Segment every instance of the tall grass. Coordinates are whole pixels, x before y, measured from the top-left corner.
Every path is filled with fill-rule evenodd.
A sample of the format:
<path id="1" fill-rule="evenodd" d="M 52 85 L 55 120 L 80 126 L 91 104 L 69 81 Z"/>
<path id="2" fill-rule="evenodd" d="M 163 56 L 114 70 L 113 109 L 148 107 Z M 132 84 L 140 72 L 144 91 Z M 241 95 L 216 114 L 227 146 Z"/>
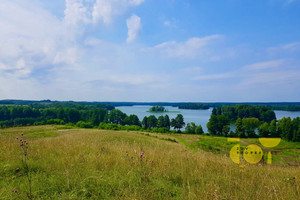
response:
<path id="1" fill-rule="evenodd" d="M 216 154 L 200 150 L 192 151 L 181 143 L 144 135 L 137 132 L 76 129 L 59 130 L 50 126 L 43 127 L 8 129 L 0 131 L 0 199 L 26 199 L 27 189 L 25 177 L 18 177 L 15 169 L 20 166 L 19 155 L 19 147 L 15 140 L 16 134 L 23 130 L 30 140 L 31 169 L 32 177 L 32 194 L 35 199 L 158 199 L 299 199 L 300 173 L 300 168 L 296 166 L 285 167 L 273 165 L 255 165 L 247 164 L 235 165 L 226 154 Z M 51 132 L 44 137 L 37 136 Z M 142 151 L 145 158 L 140 157 Z M 18 188 L 18 193 L 12 192 Z"/>

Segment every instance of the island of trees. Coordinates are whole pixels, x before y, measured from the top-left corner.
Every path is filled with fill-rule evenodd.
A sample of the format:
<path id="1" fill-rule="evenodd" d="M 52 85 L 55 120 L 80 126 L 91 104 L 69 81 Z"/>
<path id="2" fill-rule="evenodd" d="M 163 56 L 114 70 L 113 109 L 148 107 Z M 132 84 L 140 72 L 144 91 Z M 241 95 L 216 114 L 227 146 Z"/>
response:
<path id="1" fill-rule="evenodd" d="M 152 106 L 149 110 L 149 112 L 167 112 L 167 111 L 164 106 L 160 106 L 156 105 L 157 106 Z"/>

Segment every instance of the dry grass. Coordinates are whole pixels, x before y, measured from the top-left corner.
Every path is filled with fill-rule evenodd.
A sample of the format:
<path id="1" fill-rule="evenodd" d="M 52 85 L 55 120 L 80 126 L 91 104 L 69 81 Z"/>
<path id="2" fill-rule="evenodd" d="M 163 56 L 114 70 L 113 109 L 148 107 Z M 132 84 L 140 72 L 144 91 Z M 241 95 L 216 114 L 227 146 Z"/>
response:
<path id="1" fill-rule="evenodd" d="M 0 131 L 0 199 L 26 199 L 27 187 L 25 176 L 18 177 L 15 169 L 21 166 L 20 159 L 20 151 L 18 143 L 15 139 L 17 133 L 24 131 L 31 145 L 30 154 L 33 173 L 33 192 L 36 199 L 167 199 L 299 199 L 300 173 L 300 167 L 287 167 L 271 165 L 256 165 L 244 164 L 239 166 L 233 163 L 226 154 L 215 154 L 199 150 L 195 152 L 190 150 L 180 142 L 168 141 L 171 136 L 163 136 L 151 133 L 152 137 L 139 133 L 123 131 L 117 131 L 76 129 L 67 129 L 61 130 L 62 127 L 42 126 L 38 127 L 12 128 Z M 138 154 L 145 152 L 145 158 L 141 159 Z M 18 189 L 18 193 L 13 193 L 14 189 Z M 153 164 L 148 161 L 153 159 Z"/>

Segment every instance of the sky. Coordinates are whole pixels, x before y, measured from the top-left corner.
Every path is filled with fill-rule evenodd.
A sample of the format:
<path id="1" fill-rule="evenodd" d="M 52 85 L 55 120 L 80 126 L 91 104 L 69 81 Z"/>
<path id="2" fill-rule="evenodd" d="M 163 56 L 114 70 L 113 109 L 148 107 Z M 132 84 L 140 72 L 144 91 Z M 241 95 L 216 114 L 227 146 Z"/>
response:
<path id="1" fill-rule="evenodd" d="M 300 101 L 300 0 L 130 0 L 1 0 L 0 7 L 0 99 L 53 100 L 72 101 L 124 101 L 147 102 L 153 101 L 172 102 L 257 102 Z"/>

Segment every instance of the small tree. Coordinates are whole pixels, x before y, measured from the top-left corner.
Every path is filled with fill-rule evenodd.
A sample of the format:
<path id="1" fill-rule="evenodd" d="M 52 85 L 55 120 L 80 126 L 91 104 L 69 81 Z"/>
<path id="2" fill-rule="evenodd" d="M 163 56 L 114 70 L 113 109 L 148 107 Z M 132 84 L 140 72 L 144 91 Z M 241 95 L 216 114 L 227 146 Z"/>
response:
<path id="1" fill-rule="evenodd" d="M 203 134 L 204 133 L 203 129 L 201 125 L 200 125 L 196 127 L 195 132 L 197 134 Z"/>
<path id="2" fill-rule="evenodd" d="M 195 134 L 196 130 L 196 126 L 194 122 L 190 122 L 192 123 L 187 123 L 186 127 L 185 128 L 186 133 Z"/>

